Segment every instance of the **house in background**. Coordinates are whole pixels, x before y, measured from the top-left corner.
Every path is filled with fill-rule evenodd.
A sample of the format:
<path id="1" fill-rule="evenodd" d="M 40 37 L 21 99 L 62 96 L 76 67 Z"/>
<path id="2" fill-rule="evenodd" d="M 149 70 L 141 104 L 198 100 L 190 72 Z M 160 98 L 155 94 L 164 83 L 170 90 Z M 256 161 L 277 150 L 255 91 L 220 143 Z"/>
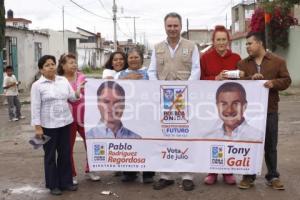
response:
<path id="1" fill-rule="evenodd" d="M 21 83 L 19 88 L 24 89 L 29 89 L 32 83 L 35 79 L 35 77 L 39 71 L 37 65 L 39 58 L 44 54 L 48 53 L 49 49 L 49 35 L 38 31 L 30 30 L 21 28 L 11 27 L 7 26 L 5 34 L 6 44 L 3 52 L 3 56 L 4 66 L 8 65 L 12 65 L 14 69 L 14 72 Z"/>
<path id="2" fill-rule="evenodd" d="M 88 66 L 92 68 L 99 68 L 103 66 L 108 56 L 105 52 L 103 46 L 103 40 L 100 33 L 93 33 L 84 29 L 77 27 L 78 32 L 83 38 L 77 41 L 77 42 L 78 64 L 80 68 L 86 67 Z"/>
<path id="3" fill-rule="evenodd" d="M 39 71 L 37 65 L 39 59 L 42 55 L 49 54 L 56 56 L 57 61 L 62 53 L 71 52 L 77 55 L 77 40 L 88 38 L 75 32 L 69 31 L 56 31 L 48 29 L 35 30 L 31 30 L 29 26 L 31 21 L 26 19 L 20 18 L 14 18 L 13 11 L 9 10 L 7 13 L 5 39 L 6 37 L 6 44 L 3 50 L 3 62 L 4 66 L 8 65 L 12 65 L 14 69 L 14 72 L 19 80 L 21 81 L 20 89 L 26 90 L 28 91 L 30 89 L 31 85 L 39 76 Z M 0 82 L 1 84 L 4 76 L 0 76 Z M 3 88 L 1 86 L 1 93 Z"/>
<path id="4" fill-rule="evenodd" d="M 88 38 L 76 32 L 70 31 L 69 30 L 59 31 L 48 29 L 43 29 L 39 30 L 49 35 L 49 52 L 47 52 L 47 53 L 55 56 L 58 62 L 58 60 L 63 53 L 72 53 L 76 55 L 77 57 L 77 41 L 81 39 L 85 39 Z"/>
<path id="5" fill-rule="evenodd" d="M 12 10 L 8 10 L 7 12 L 6 25 L 7 26 L 19 28 L 25 29 L 29 29 L 29 24 L 33 23 L 29 20 L 22 18 L 14 18 L 14 15 Z"/>
<path id="6" fill-rule="evenodd" d="M 256 5 L 255 1 L 251 0 L 247 1 L 243 1 L 243 2 L 236 5 L 231 9 L 232 21 L 232 40 L 231 45 L 232 51 L 237 53 L 243 58 L 247 57 L 248 55 L 246 51 L 246 36 L 250 29 L 251 18 L 253 14 L 256 7 Z"/>
<path id="7" fill-rule="evenodd" d="M 209 29 L 189 29 L 188 31 L 184 31 L 181 35 L 183 38 L 188 39 L 195 42 L 199 50 L 200 51 L 211 45 L 211 37 L 213 30 Z"/>
<path id="8" fill-rule="evenodd" d="M 14 72 L 21 83 L 19 88 L 22 89 L 29 90 L 33 81 L 35 80 L 35 77 L 38 72 L 37 62 L 42 55 L 49 52 L 49 35 L 42 32 L 29 29 L 29 25 L 31 21 L 26 19 L 13 17 L 13 11 L 9 10 L 7 14 L 8 18 L 6 20 L 5 42 L 5 46 L 3 50 L 3 61 L 4 67 L 7 65 L 12 65 L 14 69 Z M 0 81 L 2 84 L 3 76 L 0 76 Z M 1 90 L 3 89 L 1 86 Z"/>
<path id="9" fill-rule="evenodd" d="M 127 41 L 118 41 L 117 44 L 118 51 L 122 51 L 126 53 L 128 52 L 128 50 L 132 48 L 137 46 L 138 45 L 134 43 L 132 39 L 128 39 Z"/>
<path id="10" fill-rule="evenodd" d="M 256 3 L 252 0 L 253 1 L 245 1 L 233 7 L 231 11 L 232 15 L 232 50 L 237 53 L 243 58 L 248 56 L 246 49 L 246 36 L 250 29 L 250 24 L 252 15 L 256 7 Z M 289 47 L 285 49 L 280 47 L 278 47 L 274 53 L 278 54 L 286 60 L 287 64 L 292 80 L 292 85 L 296 86 L 300 86 L 300 76 L 299 57 L 298 52 L 300 48 L 300 42 L 299 38 L 300 34 L 300 26 L 299 25 L 290 28 L 289 33 Z M 300 6 L 296 4 L 292 10 L 294 17 L 300 21 Z"/>

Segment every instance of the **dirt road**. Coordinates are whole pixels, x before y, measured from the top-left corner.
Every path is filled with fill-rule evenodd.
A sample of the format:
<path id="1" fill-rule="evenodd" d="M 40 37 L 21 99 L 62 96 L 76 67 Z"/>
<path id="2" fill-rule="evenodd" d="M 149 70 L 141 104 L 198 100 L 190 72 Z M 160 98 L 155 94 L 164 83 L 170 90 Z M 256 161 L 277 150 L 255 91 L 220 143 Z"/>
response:
<path id="1" fill-rule="evenodd" d="M 258 177 L 255 187 L 248 190 L 241 190 L 234 186 L 225 185 L 221 180 L 214 186 L 206 186 L 203 182 L 204 174 L 197 174 L 195 180 L 196 187 L 194 191 L 188 192 L 183 191 L 178 184 L 161 191 L 154 191 L 151 185 L 144 185 L 138 181 L 130 184 L 125 184 L 120 181 L 118 177 L 114 177 L 111 173 L 105 172 L 101 173 L 102 178 L 101 182 L 92 182 L 87 179 L 84 174 L 84 166 L 85 154 L 82 142 L 78 140 L 76 144 L 75 157 L 78 169 L 79 189 L 77 192 L 65 192 L 62 196 L 56 197 L 49 195 L 48 190 L 44 189 L 43 164 L 43 154 L 42 150 L 33 150 L 27 141 L 29 137 L 33 135 L 33 130 L 29 123 L 30 109 L 30 105 L 24 104 L 22 110 L 27 119 L 17 122 L 8 122 L 7 117 L 7 108 L 4 106 L 0 106 L 0 200 L 33 200 L 68 199 L 81 200 L 85 199 L 92 200 L 113 199 L 138 200 L 142 199 L 187 200 L 198 199 L 221 200 L 237 200 L 241 199 L 246 200 L 300 200 L 300 119 L 299 115 L 300 111 L 300 89 L 293 89 L 285 93 L 281 96 L 280 109 L 280 132 L 278 149 L 279 151 L 279 161 L 278 165 L 282 180 L 286 187 L 286 191 L 275 191 L 266 186 L 263 176 Z M 108 190 L 116 194 L 107 196 L 100 194 L 104 190 Z M 242 176 L 236 176 L 239 180 Z M 181 181 L 177 180 L 177 184 Z"/>

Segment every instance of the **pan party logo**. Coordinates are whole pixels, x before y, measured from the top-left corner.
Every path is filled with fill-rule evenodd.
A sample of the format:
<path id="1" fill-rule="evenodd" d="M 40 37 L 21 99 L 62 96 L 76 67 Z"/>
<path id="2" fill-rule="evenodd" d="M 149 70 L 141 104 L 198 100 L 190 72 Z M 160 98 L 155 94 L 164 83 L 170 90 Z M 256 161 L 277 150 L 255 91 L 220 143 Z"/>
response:
<path id="1" fill-rule="evenodd" d="M 97 144 L 93 144 L 93 161 L 96 162 L 105 162 L 106 160 L 106 153 L 107 149 L 106 147 L 106 143 L 95 143 Z"/>

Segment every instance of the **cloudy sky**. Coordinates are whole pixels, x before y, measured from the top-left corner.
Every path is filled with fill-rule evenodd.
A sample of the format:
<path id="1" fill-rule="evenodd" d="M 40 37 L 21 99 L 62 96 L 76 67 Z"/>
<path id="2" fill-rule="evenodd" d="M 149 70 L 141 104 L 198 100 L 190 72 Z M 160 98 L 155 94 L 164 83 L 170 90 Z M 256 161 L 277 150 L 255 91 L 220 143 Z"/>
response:
<path id="1" fill-rule="evenodd" d="M 151 44 L 155 43 L 165 38 L 165 34 L 163 26 L 163 17 L 169 12 L 174 11 L 180 13 L 183 19 L 183 30 L 186 30 L 186 20 L 189 19 L 189 29 L 212 28 L 217 24 L 221 24 L 226 25 L 226 13 L 229 27 L 231 19 L 231 7 L 242 0 L 116 0 L 118 11 L 118 21 L 117 30 L 118 40 L 125 40 L 129 38 L 133 38 L 134 29 L 133 22 L 133 18 L 123 18 L 126 17 L 136 17 L 136 23 L 137 41 L 143 43 L 144 39 Z M 92 13 L 90 13 L 80 8 L 69 0 L 5 0 L 5 5 L 6 11 L 10 9 L 14 10 L 14 17 L 19 18 L 24 18 L 32 21 L 30 29 L 49 28 L 56 30 L 62 30 L 63 25 L 62 8 L 64 6 L 65 13 L 64 17 L 65 23 L 65 29 L 76 31 L 76 27 L 80 27 L 91 32 L 99 32 L 107 39 L 113 39 L 112 6 L 114 0 L 71 0 Z"/>

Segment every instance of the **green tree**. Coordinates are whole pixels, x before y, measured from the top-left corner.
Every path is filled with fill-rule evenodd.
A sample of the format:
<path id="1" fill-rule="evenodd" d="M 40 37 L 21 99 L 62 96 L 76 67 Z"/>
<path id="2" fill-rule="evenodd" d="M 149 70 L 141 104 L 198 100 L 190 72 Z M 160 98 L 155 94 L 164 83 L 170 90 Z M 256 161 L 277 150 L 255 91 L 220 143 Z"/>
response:
<path id="1" fill-rule="evenodd" d="M 3 47 L 4 49 L 5 41 L 5 11 L 4 0 L 0 0 L 0 48 L 1 52 Z"/>
<path id="2" fill-rule="evenodd" d="M 4 0 L 0 0 L 0 93 L 2 93 L 3 89 L 2 87 L 3 83 L 3 49 L 5 45 L 5 24 L 6 26 L 5 17 L 5 13 Z"/>
<path id="3" fill-rule="evenodd" d="M 295 4 L 299 4 L 300 0 L 263 0 L 259 2 L 259 6 L 264 10 L 258 13 L 259 12 L 253 13 L 257 15 L 253 18 L 252 16 L 251 28 L 255 28 L 258 23 L 258 18 L 260 23 L 265 31 L 267 48 L 271 49 L 273 51 L 277 50 L 276 49 L 278 45 L 286 49 L 289 45 L 289 31 L 290 27 L 298 24 L 298 20 L 291 15 L 291 12 Z M 265 21 L 264 20 L 266 13 L 268 17 L 269 15 L 269 20 Z M 264 21 L 261 24 L 261 19 Z"/>

